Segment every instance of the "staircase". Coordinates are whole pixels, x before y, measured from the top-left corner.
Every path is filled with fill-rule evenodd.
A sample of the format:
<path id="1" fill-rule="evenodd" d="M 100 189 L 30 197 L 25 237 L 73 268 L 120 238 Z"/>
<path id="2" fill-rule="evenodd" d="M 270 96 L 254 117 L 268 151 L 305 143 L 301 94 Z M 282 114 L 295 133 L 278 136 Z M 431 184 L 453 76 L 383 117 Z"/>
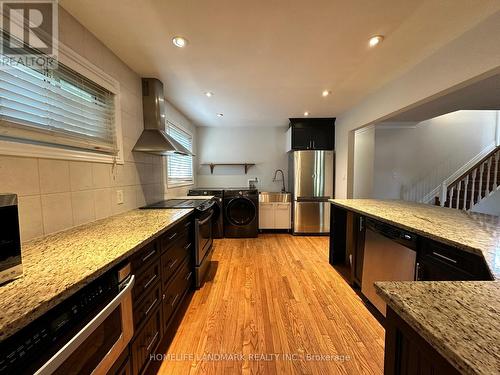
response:
<path id="1" fill-rule="evenodd" d="M 440 206 L 465 210 L 469 210 L 482 200 L 493 194 L 500 189 L 500 146 L 498 146 L 488 154 L 465 173 L 449 185 L 443 184 L 441 188 L 441 192 L 435 196 L 434 203 Z"/>

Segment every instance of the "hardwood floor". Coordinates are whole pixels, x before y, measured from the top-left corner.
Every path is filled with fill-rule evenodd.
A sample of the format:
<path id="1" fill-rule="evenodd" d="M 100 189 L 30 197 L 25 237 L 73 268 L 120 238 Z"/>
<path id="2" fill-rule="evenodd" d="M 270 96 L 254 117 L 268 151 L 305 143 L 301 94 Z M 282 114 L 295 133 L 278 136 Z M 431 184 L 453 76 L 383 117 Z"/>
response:
<path id="1" fill-rule="evenodd" d="M 159 371 L 160 374 L 383 374 L 384 329 L 368 311 L 355 293 L 328 263 L 328 237 L 296 237 L 284 234 L 265 234 L 256 239 L 224 239 L 216 241 L 211 277 L 201 290 L 196 291 Z M 310 357 L 330 354 L 330 358 Z M 222 361 L 217 355 L 227 357 Z"/>

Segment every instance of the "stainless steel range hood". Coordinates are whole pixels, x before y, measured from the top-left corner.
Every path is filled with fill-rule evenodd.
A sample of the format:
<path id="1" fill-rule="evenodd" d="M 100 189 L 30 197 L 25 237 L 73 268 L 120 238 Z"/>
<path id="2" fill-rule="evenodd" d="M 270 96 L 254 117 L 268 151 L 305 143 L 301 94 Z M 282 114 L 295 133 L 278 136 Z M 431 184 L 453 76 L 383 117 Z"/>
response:
<path id="1" fill-rule="evenodd" d="M 194 156 L 191 152 L 165 132 L 165 126 L 166 121 L 163 85 L 160 80 L 153 78 L 142 78 L 143 104 L 143 109 L 144 129 L 141 135 L 135 145 L 133 151 L 144 152 L 159 155 L 180 154 L 185 155 Z"/>

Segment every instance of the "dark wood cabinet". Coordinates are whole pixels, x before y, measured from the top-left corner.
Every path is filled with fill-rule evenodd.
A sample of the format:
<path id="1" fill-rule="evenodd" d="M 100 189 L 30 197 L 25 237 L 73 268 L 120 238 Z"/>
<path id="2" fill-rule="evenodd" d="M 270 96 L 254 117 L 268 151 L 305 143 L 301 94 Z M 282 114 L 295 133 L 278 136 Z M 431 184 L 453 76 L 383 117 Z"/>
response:
<path id="1" fill-rule="evenodd" d="M 174 276 L 164 292 L 162 301 L 163 317 L 163 332 L 166 332 L 174 313 L 188 291 L 190 290 L 193 283 L 193 271 L 189 259 L 186 259 Z"/>
<path id="2" fill-rule="evenodd" d="M 131 353 L 133 374 L 141 374 L 150 362 L 150 355 L 156 348 L 162 339 L 161 334 L 162 330 L 161 319 L 161 309 L 157 308 L 152 314 L 150 319 L 148 319 L 140 332 L 137 333 L 131 345 Z"/>
<path id="3" fill-rule="evenodd" d="M 354 238 L 352 264 L 353 272 L 353 282 L 361 287 L 363 268 L 364 255 L 365 235 L 365 217 L 354 213 L 354 219 L 353 223 L 355 234 Z"/>
<path id="4" fill-rule="evenodd" d="M 135 306 L 133 312 L 134 326 L 136 333 L 152 314 L 155 310 L 161 303 L 162 297 L 161 282 L 158 280 L 153 286 L 152 290 L 148 293 L 142 298 L 140 303 Z"/>
<path id="5" fill-rule="evenodd" d="M 346 261 L 347 247 L 347 210 L 341 208 L 332 204 L 330 215 L 330 231 L 329 254 L 329 261 L 331 265 L 341 264 Z"/>
<path id="6" fill-rule="evenodd" d="M 438 374 L 447 375 L 453 375 L 461 373 L 456 369 L 402 319 L 388 306 L 385 324 L 385 347 L 384 370 L 384 375 L 434 375 Z"/>
<path id="7" fill-rule="evenodd" d="M 192 251 L 193 247 L 193 223 L 192 218 L 188 217 L 175 225 L 154 241 L 146 246 L 131 257 L 132 268 L 136 278 L 136 283 L 133 290 L 133 317 L 135 332 L 130 348 L 130 354 L 131 364 L 128 369 L 134 375 L 138 375 L 148 371 L 150 361 L 150 354 L 154 352 L 161 342 L 166 342 L 166 328 L 176 314 L 183 299 L 191 288 L 193 279 Z"/>
<path id="8" fill-rule="evenodd" d="M 190 254 L 192 250 L 193 246 L 191 237 L 185 234 L 179 238 L 173 245 L 168 247 L 166 251 L 161 255 L 162 279 L 164 289 L 173 276 L 176 270 L 180 267 L 183 262 Z"/>
<path id="9" fill-rule="evenodd" d="M 292 150 L 333 150 L 334 146 L 335 130 L 334 126 L 335 122 L 335 118 L 312 118 L 308 119 L 300 118 L 290 118 L 291 136 L 291 146 Z"/>
<path id="10" fill-rule="evenodd" d="M 484 261 L 480 256 L 464 251 L 459 250 L 450 246 L 425 238 L 421 238 L 419 242 L 419 247 L 417 253 L 416 279 L 424 281 L 441 281 L 492 280 L 491 276 Z"/>
<path id="11" fill-rule="evenodd" d="M 155 285 L 160 279 L 160 263 L 158 259 L 145 269 L 141 269 L 141 271 L 136 273 L 136 282 L 134 286 L 132 295 L 134 305 L 137 305 L 144 298 L 154 289 Z"/>
<path id="12" fill-rule="evenodd" d="M 145 268 L 154 263 L 158 260 L 159 255 L 159 251 L 157 241 L 153 241 L 145 246 L 134 254 L 130 259 L 133 272 L 136 275 L 141 272 Z"/>

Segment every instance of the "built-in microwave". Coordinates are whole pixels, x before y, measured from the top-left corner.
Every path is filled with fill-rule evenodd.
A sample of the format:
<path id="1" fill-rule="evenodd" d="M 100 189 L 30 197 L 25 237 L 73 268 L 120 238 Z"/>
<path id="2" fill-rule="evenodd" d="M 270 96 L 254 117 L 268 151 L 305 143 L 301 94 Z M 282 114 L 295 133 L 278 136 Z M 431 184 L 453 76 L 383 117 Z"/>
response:
<path id="1" fill-rule="evenodd" d="M 132 305 L 132 290 L 135 278 L 131 273 L 131 264 L 127 263 L 109 271 L 83 288 L 13 335 L 0 342 L 0 375 L 15 374 L 60 375 L 105 375 L 126 350 L 134 333 Z"/>
<path id="2" fill-rule="evenodd" d="M 0 284 L 1 284 L 16 278 L 22 274 L 21 245 L 20 236 L 17 194 L 0 194 Z"/>

